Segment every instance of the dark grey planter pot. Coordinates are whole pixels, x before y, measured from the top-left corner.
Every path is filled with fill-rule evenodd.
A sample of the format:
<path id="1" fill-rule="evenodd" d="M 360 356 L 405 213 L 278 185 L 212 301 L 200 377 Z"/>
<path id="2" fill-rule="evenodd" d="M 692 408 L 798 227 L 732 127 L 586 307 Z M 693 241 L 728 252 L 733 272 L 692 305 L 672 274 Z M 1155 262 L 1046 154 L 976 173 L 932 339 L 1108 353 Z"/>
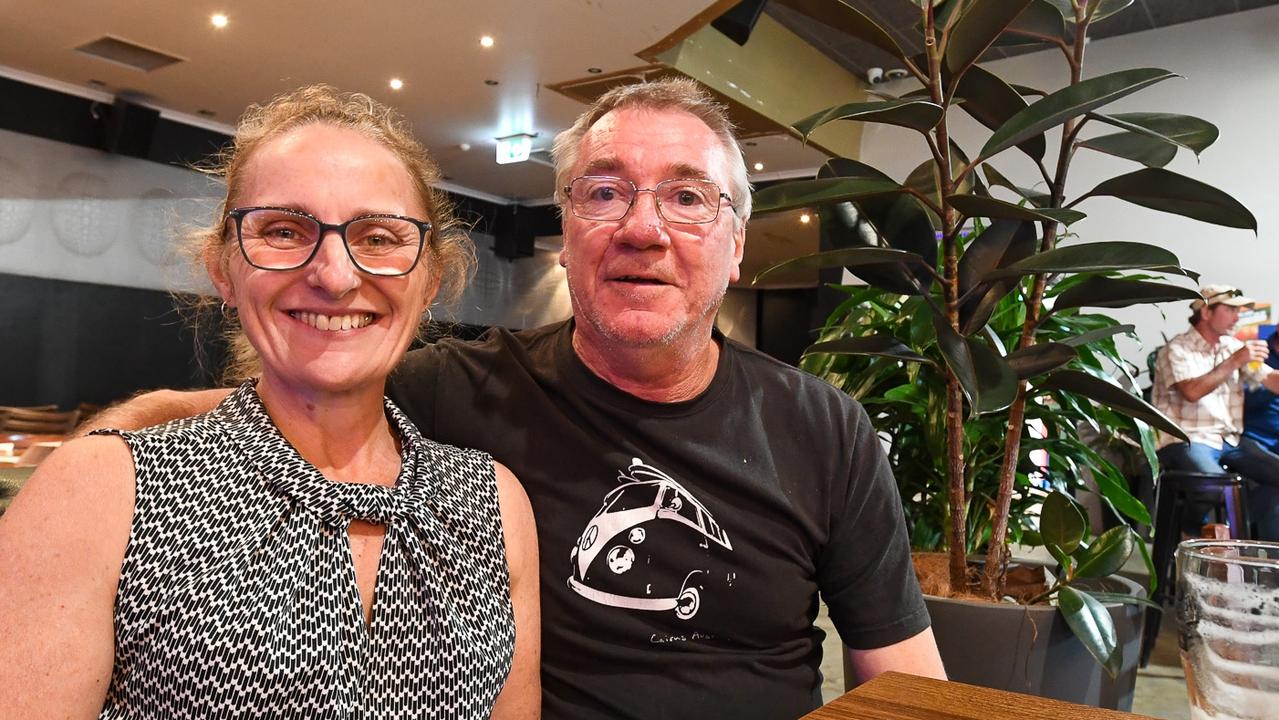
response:
<path id="1" fill-rule="evenodd" d="M 1142 618 L 1141 605 L 1110 604 L 1106 606 L 1114 620 L 1123 658 L 1120 673 L 1113 681 L 1069 629 L 1055 606 L 1027 606 L 989 603 L 925 596 L 934 632 L 950 680 L 1110 709 L 1130 711 L 1139 656 Z M 1104 581 L 1106 591 L 1141 593 L 1140 585 L 1117 575 Z"/>

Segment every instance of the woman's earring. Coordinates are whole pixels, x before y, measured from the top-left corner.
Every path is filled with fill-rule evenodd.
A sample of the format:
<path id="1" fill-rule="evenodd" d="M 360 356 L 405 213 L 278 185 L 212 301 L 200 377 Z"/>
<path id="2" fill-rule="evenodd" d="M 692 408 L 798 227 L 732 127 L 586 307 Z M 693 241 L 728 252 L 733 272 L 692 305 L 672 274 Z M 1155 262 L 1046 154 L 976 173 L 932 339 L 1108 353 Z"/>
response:
<path id="1" fill-rule="evenodd" d="M 224 300 L 220 306 L 220 310 L 223 320 L 229 322 L 235 320 L 236 318 L 235 308 L 232 306 L 228 306 Z"/>

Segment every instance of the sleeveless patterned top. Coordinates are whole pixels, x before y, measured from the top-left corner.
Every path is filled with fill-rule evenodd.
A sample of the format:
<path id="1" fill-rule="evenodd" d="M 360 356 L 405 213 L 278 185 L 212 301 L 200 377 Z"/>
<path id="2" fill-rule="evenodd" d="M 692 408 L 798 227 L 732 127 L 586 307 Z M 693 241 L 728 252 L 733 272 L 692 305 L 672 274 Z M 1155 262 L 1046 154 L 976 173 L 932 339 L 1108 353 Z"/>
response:
<path id="1" fill-rule="evenodd" d="M 249 381 L 208 414 L 137 432 L 103 431 L 123 437 L 133 453 L 137 480 L 135 511 L 115 606 L 115 664 L 102 718 L 294 717 L 299 718 L 487 718 L 511 666 L 515 629 L 494 473 L 490 455 L 428 442 L 388 399 L 387 414 L 402 443 L 402 465 L 395 487 L 330 482 L 305 461 L 277 430 Z M 346 532 L 353 518 L 386 525 L 370 626 L 365 623 Z"/>

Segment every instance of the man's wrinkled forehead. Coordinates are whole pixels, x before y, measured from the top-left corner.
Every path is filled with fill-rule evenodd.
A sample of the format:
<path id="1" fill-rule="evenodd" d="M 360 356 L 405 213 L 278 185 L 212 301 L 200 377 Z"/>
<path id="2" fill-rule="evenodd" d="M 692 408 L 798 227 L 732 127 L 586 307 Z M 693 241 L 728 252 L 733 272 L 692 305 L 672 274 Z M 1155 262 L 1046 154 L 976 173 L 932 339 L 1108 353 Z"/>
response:
<path id="1" fill-rule="evenodd" d="M 586 131 L 579 146 L 576 175 L 606 174 L 628 177 L 630 173 L 652 172 L 654 166 L 645 155 L 652 153 L 665 153 L 669 155 L 660 170 L 662 177 L 654 178 L 654 182 L 677 178 L 697 178 L 723 182 L 727 177 L 719 177 L 727 167 L 724 147 L 718 136 L 699 118 L 684 110 L 669 108 L 620 107 L 605 113 Z M 627 162 L 643 161 L 644 168 L 628 167 Z"/>
<path id="2" fill-rule="evenodd" d="M 591 158 L 583 167 L 581 175 L 610 175 L 625 177 L 630 170 L 622 160 L 615 156 L 609 155 Z M 688 178 L 705 179 L 711 179 L 710 171 L 706 168 L 687 162 L 677 161 L 665 165 L 662 179 Z"/>

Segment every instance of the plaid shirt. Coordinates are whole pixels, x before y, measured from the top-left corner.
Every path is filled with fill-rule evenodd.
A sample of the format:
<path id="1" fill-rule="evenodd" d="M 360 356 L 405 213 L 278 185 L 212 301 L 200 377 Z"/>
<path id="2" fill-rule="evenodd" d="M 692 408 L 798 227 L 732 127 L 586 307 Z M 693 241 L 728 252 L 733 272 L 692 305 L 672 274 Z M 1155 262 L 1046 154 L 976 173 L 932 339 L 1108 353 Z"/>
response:
<path id="1" fill-rule="evenodd" d="M 1234 371 L 1227 379 L 1196 402 L 1187 401 L 1173 384 L 1205 375 L 1244 346 L 1243 342 L 1231 336 L 1222 336 L 1214 348 L 1193 327 L 1171 339 L 1157 354 L 1152 401 L 1155 406 L 1183 429 L 1192 441 L 1221 449 L 1224 442 L 1237 446 L 1243 427 L 1244 400 L 1240 375 L 1246 375 L 1251 382 L 1257 382 L 1274 370 L 1265 365 L 1255 370 Z M 1181 440 L 1160 431 L 1158 446 L 1162 447 Z"/>

